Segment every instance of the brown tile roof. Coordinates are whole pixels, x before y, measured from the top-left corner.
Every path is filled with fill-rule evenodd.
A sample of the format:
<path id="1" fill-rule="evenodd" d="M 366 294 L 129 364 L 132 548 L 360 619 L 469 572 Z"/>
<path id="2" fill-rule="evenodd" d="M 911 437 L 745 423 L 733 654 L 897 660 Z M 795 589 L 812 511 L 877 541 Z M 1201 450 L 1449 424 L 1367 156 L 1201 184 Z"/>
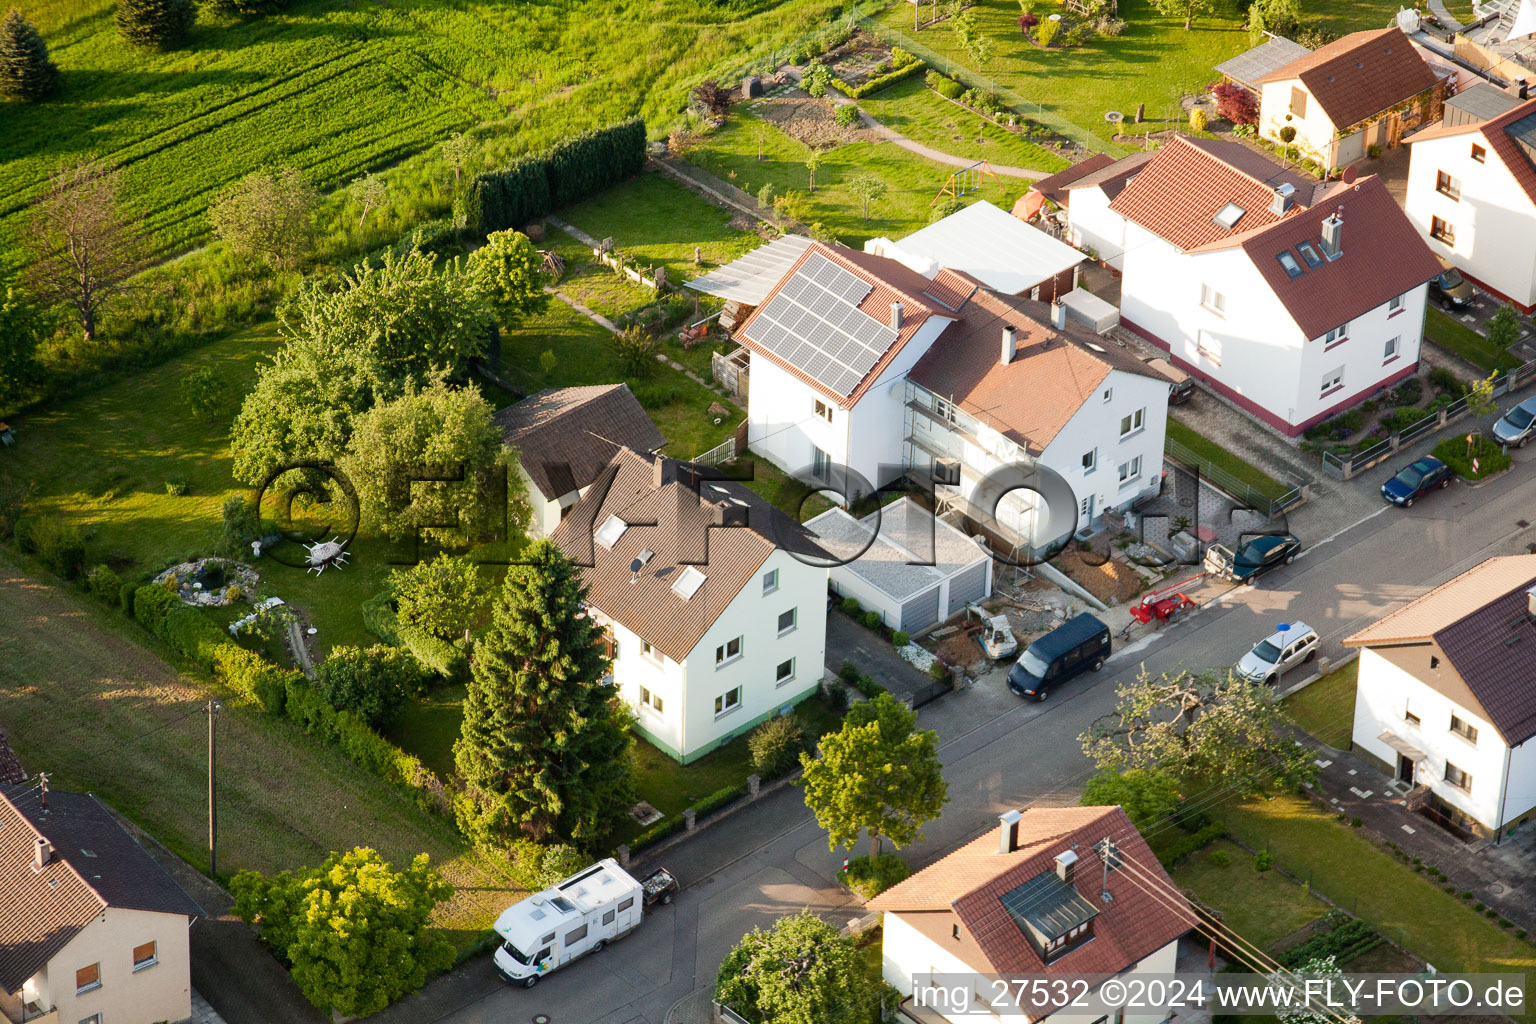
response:
<path id="1" fill-rule="evenodd" d="M 1395 28 L 1351 33 L 1259 78 L 1256 85 L 1299 79 L 1337 128 L 1344 131 L 1365 119 L 1436 86 L 1438 78 L 1400 29 Z"/>
<path id="2" fill-rule="evenodd" d="M 935 285 L 921 274 L 892 259 L 844 248 L 835 249 L 820 242 L 813 242 L 733 336 L 751 351 L 754 357 L 770 360 L 810 386 L 846 407 L 851 407 L 878 381 L 891 362 L 932 315 L 950 315 L 939 300 L 945 295 L 924 297 Z M 872 286 L 872 290 L 859 304 L 858 308 L 883 325 L 892 326 L 892 303 L 902 302 L 902 326 L 895 341 L 849 394 L 839 394 L 778 354 L 770 351 L 754 340 L 754 326 L 764 310 L 811 257 L 816 255 L 827 258 Z"/>
<path id="3" fill-rule="evenodd" d="M 1348 646 L 1375 647 L 1433 643 L 1438 646 L 1483 710 L 1483 715 L 1512 747 L 1536 735 L 1536 624 L 1527 613 L 1527 592 L 1536 582 L 1536 554 L 1491 558 L 1345 639 Z"/>
<path id="4" fill-rule="evenodd" d="M 1067 187 L 1087 175 L 1110 166 L 1116 162 L 1115 157 L 1102 153 L 1096 153 L 1088 158 L 1064 170 L 1035 181 L 1031 189 L 1043 195 L 1059 206 L 1068 205 Z"/>
<path id="5" fill-rule="evenodd" d="M 1132 182 L 1112 202 L 1111 209 L 1181 249 L 1189 250 L 1231 238 L 1282 219 L 1269 211 L 1277 185 L 1288 184 L 1294 187 L 1292 207 L 1282 216 L 1292 216 L 1311 203 L 1318 182 L 1299 173 L 1286 170 L 1263 155 L 1234 142 L 1176 137 L 1156 152 Z M 1221 226 L 1213 218 L 1231 201 L 1245 211 L 1230 229 Z"/>
<path id="6" fill-rule="evenodd" d="M 1073 323 L 1060 332 L 1049 325 L 1049 309 L 1044 303 L 979 289 L 961 309 L 962 322 L 946 329 L 908 374 L 910 379 L 1010 437 L 1034 455 L 1040 454 L 1108 375 L 1115 368 L 1163 382 L 1167 381 L 1127 352 Z M 1016 355 L 1006 366 L 1000 362 L 1002 329 L 1010 324 L 1017 330 Z"/>
<path id="7" fill-rule="evenodd" d="M 1156 155 L 1156 151 L 1142 151 L 1125 157 L 1106 165 L 1101 166 L 1065 186 L 1065 191 L 1099 186 L 1110 200 L 1115 199 L 1137 173 Z"/>
<path id="8" fill-rule="evenodd" d="M 1196 921 L 1193 912 L 1120 807 L 1065 807 L 1026 809 L 1018 825 L 1019 847 L 1009 854 L 998 853 L 998 832 L 991 830 L 871 900 L 869 908 L 896 914 L 981 973 L 1032 974 L 1113 974 L 1125 970 L 1188 931 Z M 1000 896 L 1054 869 L 1054 857 L 1071 849 L 1078 855 L 1079 892 L 1101 910 L 1093 922 L 1093 938 L 1046 964 L 1001 902 Z M 1126 866 L 1108 874 L 1109 903 L 1100 900 L 1101 863 L 1093 847 L 1107 837 L 1115 842 Z M 953 938 L 955 924 L 960 926 L 960 939 Z"/>
<path id="9" fill-rule="evenodd" d="M 590 606 L 638 634 L 675 662 L 684 660 L 727 606 L 751 580 L 776 547 L 830 559 L 802 526 L 740 484 L 690 478 L 690 464 L 624 449 L 616 455 L 588 493 L 554 531 L 553 542 L 581 566 Z M 595 539 L 595 534 L 612 515 L 631 524 L 610 549 Z M 707 577 L 694 594 L 686 599 L 671 588 L 691 564 Z M 634 579 L 631 563 L 647 549 L 653 552 Z M 740 522 L 742 527 L 711 526 L 725 521 Z"/>
<path id="10" fill-rule="evenodd" d="M 523 467 L 545 498 L 553 499 L 590 484 L 620 446 L 649 452 L 659 449 L 667 442 L 625 383 L 546 390 L 496 412 L 492 421 L 502 429 L 504 443 L 517 447 Z"/>
<path id="11" fill-rule="evenodd" d="M 1316 338 L 1347 321 L 1425 283 L 1444 269 L 1379 177 L 1373 176 L 1336 188 L 1313 208 L 1301 211 L 1266 228 L 1247 233 L 1237 240 L 1307 338 Z M 1341 257 L 1314 268 L 1304 262 L 1294 246 L 1307 240 L 1320 250 L 1321 221 L 1338 211 L 1343 219 Z M 1304 272 L 1293 280 L 1276 257 L 1287 249 Z"/>
<path id="12" fill-rule="evenodd" d="M 204 912 L 122 826 L 106 807 L 89 794 L 50 792 L 45 810 L 36 786 L 12 786 L 0 792 L 0 988 L 14 993 L 108 906 L 202 917 Z M 41 872 L 34 871 L 35 841 L 40 835 L 52 842 L 54 857 Z"/>

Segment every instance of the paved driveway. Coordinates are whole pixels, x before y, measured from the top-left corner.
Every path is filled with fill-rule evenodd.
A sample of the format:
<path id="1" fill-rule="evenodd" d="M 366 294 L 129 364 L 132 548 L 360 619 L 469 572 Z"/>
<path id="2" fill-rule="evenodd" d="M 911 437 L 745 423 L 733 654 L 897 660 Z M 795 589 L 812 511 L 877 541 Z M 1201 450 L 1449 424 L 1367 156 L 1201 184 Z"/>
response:
<path id="1" fill-rule="evenodd" d="M 837 676 L 845 660 L 853 662 L 863 674 L 872 677 L 899 699 L 904 700 L 933 683 L 934 679 L 910 665 L 896 653 L 896 649 L 879 634 L 860 625 L 839 610 L 834 609 L 827 615 L 826 669 Z"/>

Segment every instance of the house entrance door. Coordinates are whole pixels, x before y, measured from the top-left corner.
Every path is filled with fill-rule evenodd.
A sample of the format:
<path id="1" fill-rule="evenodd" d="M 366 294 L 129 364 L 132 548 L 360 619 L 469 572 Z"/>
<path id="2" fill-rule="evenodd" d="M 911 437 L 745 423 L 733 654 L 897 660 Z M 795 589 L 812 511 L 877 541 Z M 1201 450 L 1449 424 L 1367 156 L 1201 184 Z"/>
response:
<path id="1" fill-rule="evenodd" d="M 1397 761 L 1398 761 L 1396 777 L 1399 781 L 1412 785 L 1414 781 L 1414 770 L 1415 766 L 1414 762 L 1402 754 L 1398 754 Z"/>

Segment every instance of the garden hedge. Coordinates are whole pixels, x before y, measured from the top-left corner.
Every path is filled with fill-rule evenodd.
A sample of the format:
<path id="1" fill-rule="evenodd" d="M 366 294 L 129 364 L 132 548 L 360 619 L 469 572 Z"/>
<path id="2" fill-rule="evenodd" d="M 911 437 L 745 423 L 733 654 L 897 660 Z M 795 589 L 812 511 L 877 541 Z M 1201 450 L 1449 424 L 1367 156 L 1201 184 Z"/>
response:
<path id="1" fill-rule="evenodd" d="M 399 644 L 405 647 L 423 666 L 449 684 L 467 683 L 469 676 L 468 660 L 465 653 L 453 644 L 437 638 L 416 626 L 398 626 L 395 631 Z"/>
<path id="2" fill-rule="evenodd" d="M 391 595 L 387 589 L 362 602 L 361 606 L 362 620 L 367 631 L 382 642 L 392 646 L 402 646 L 399 634 L 399 625 L 396 613 L 391 606 Z"/>
<path id="3" fill-rule="evenodd" d="M 860 99 L 922 72 L 927 68 L 926 64 L 919 60 L 879 76 L 868 79 L 856 87 L 850 86 L 839 79 L 833 78 L 832 83 L 833 87 L 852 99 Z"/>
<path id="4" fill-rule="evenodd" d="M 1225 826 L 1221 823 L 1213 821 L 1197 831 L 1177 839 L 1157 854 L 1159 860 L 1165 868 L 1170 868 L 1190 855 L 1202 849 L 1226 834 Z"/>
<path id="5" fill-rule="evenodd" d="M 633 119 L 568 137 L 540 155 L 523 157 L 505 169 L 476 175 L 464 192 L 459 210 L 466 230 L 479 237 L 507 228 L 519 228 L 557 209 L 587 198 L 640 171 L 645 159 L 646 129 L 642 119 Z"/>

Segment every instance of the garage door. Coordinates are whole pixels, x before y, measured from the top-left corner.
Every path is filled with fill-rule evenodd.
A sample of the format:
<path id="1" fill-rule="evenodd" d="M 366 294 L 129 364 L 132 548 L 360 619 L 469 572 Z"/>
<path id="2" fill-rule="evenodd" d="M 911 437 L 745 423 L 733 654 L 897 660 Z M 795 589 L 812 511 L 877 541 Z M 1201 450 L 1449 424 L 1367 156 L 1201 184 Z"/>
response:
<path id="1" fill-rule="evenodd" d="M 985 591 L 987 562 L 981 561 L 952 578 L 949 585 L 949 599 L 946 617 L 962 610 L 967 603 L 981 600 L 986 596 Z"/>
<path id="2" fill-rule="evenodd" d="M 936 585 L 930 589 L 903 603 L 901 607 L 901 623 L 898 628 L 909 633 L 917 631 L 933 624 L 939 620 L 939 586 Z"/>

